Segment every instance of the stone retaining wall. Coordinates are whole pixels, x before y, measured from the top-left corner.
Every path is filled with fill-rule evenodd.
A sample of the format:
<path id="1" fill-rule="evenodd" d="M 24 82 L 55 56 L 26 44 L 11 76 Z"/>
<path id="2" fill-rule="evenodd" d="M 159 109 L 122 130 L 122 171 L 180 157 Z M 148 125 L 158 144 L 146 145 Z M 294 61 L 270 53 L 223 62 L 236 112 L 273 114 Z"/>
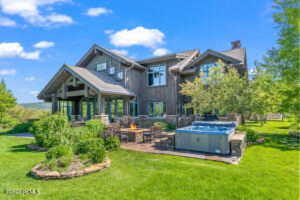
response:
<path id="1" fill-rule="evenodd" d="M 35 177 L 35 178 L 46 179 L 68 179 L 85 175 L 102 170 L 111 166 L 111 160 L 108 159 L 103 162 L 98 164 L 96 164 L 92 165 L 81 170 L 75 171 L 60 172 L 56 171 L 49 171 L 39 170 L 42 164 L 41 163 L 32 168 L 31 172 L 30 170 L 31 175 Z"/>

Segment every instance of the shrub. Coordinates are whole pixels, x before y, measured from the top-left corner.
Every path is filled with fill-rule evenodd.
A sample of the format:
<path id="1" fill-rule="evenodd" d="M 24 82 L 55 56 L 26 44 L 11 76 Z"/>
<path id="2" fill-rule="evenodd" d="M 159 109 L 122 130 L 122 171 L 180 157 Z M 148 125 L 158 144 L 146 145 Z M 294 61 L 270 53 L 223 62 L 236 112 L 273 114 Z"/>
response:
<path id="1" fill-rule="evenodd" d="M 91 160 L 92 163 L 98 163 L 102 162 L 105 156 L 105 151 L 104 142 L 102 138 L 89 138 L 91 139 L 87 139 L 83 140 L 76 144 L 75 151 L 76 154 L 80 156 L 81 159 L 87 159 Z"/>
<path id="2" fill-rule="evenodd" d="M 67 144 L 69 143 L 67 135 L 70 134 L 70 130 L 68 121 L 67 117 L 59 114 L 55 114 L 55 115 L 46 116 L 38 121 L 34 122 L 31 129 L 30 129 L 33 134 L 34 134 L 37 144 L 43 147 L 51 147 L 56 146 L 62 144 Z"/>
<path id="3" fill-rule="evenodd" d="M 86 139 L 79 142 L 75 145 L 75 153 L 78 154 L 86 154 L 92 151 L 94 150 L 92 149 L 95 149 L 100 146 L 103 146 L 104 142 L 102 138 L 89 138 L 91 139 Z"/>
<path id="4" fill-rule="evenodd" d="M 155 121 L 154 126 L 158 126 L 159 127 L 163 130 L 167 130 L 168 128 L 168 124 L 165 122 L 159 121 L 161 122 L 156 122 Z"/>
<path id="5" fill-rule="evenodd" d="M 47 160 L 56 159 L 60 158 L 64 156 L 73 155 L 72 148 L 70 146 L 66 145 L 61 145 L 54 147 L 50 148 L 46 154 L 46 158 Z"/>
<path id="6" fill-rule="evenodd" d="M 5 128 L 10 128 L 15 126 L 20 123 L 18 120 L 10 116 L 11 115 L 4 114 L 0 119 L 0 127 Z"/>
<path id="7" fill-rule="evenodd" d="M 105 139 L 105 146 L 106 150 L 112 151 L 113 150 L 117 150 L 120 146 L 120 141 L 118 137 L 116 136 L 111 136 Z"/>
<path id="8" fill-rule="evenodd" d="M 101 136 L 103 133 L 105 128 L 105 124 L 100 120 L 94 119 L 87 121 L 85 125 L 86 125 L 86 127 L 89 131 L 91 133 L 95 135 L 96 136 Z"/>
<path id="9" fill-rule="evenodd" d="M 246 130 L 247 142 L 256 142 L 259 137 L 257 133 L 254 131 L 250 129 L 244 129 L 245 132 Z"/>
<path id="10" fill-rule="evenodd" d="M 32 120 L 31 122 L 27 122 L 16 125 L 13 129 L 8 132 L 12 133 L 19 133 L 30 132 L 30 128 L 31 128 L 33 124 Z"/>
<path id="11" fill-rule="evenodd" d="M 72 149 L 70 146 L 66 145 L 60 145 L 58 146 L 50 148 L 46 154 L 46 164 L 49 168 L 53 170 L 56 167 L 68 167 L 71 163 L 73 159 L 73 154 Z"/>
<path id="12" fill-rule="evenodd" d="M 88 153 L 88 157 L 91 159 L 92 163 L 99 163 L 103 162 L 103 161 L 105 157 L 105 149 L 103 145 L 100 145 L 93 149 Z"/>

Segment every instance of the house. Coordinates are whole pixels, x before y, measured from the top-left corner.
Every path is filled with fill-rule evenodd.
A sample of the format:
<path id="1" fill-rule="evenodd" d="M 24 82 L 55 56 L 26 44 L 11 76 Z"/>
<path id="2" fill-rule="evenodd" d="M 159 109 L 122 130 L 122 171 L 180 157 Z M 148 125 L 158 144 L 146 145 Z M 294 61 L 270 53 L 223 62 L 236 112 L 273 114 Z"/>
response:
<path id="1" fill-rule="evenodd" d="M 179 93 L 180 89 L 180 84 L 187 80 L 191 80 L 201 72 L 204 76 L 208 76 L 209 68 L 215 66 L 218 59 L 220 59 L 228 65 L 236 68 L 241 75 L 247 75 L 247 60 L 245 48 L 241 48 L 241 41 L 234 41 L 230 50 L 224 51 L 220 51 L 208 50 L 203 53 L 196 49 L 137 61 L 131 58 L 117 54 L 112 51 L 97 45 L 93 45 L 79 61 L 73 66 L 64 64 L 39 94 L 38 98 L 48 102 L 52 102 L 52 112 L 64 112 L 69 116 L 70 120 L 87 120 L 95 117 L 99 117 L 107 122 L 118 118 L 125 115 L 126 116 L 166 119 L 170 122 L 177 123 L 178 117 L 192 114 L 193 111 L 184 109 L 184 104 L 188 102 L 188 99 Z"/>

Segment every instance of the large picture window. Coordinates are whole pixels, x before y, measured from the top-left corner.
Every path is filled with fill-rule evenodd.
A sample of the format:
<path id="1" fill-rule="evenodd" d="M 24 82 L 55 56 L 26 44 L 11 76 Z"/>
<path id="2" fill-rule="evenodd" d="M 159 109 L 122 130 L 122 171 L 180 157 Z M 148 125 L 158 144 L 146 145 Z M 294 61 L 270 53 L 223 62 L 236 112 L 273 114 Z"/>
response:
<path id="1" fill-rule="evenodd" d="M 154 117 L 161 117 L 165 114 L 166 110 L 166 104 L 164 102 L 160 102 L 161 101 L 157 102 L 150 102 L 148 106 L 148 112 L 149 116 Z"/>
<path id="2" fill-rule="evenodd" d="M 154 66 L 150 66 L 148 72 L 148 85 L 151 86 L 161 86 L 166 85 L 166 66 L 164 65 L 156 65 Z"/>

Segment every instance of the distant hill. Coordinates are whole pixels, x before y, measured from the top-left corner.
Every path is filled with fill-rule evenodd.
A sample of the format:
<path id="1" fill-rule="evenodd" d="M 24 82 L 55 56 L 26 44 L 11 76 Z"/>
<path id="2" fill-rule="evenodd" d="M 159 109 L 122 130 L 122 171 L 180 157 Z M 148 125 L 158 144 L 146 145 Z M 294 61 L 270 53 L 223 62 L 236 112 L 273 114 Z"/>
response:
<path id="1" fill-rule="evenodd" d="M 37 103 L 27 103 L 19 104 L 22 106 L 29 109 L 45 110 L 51 110 L 51 103 L 39 102 L 35 102 Z"/>

